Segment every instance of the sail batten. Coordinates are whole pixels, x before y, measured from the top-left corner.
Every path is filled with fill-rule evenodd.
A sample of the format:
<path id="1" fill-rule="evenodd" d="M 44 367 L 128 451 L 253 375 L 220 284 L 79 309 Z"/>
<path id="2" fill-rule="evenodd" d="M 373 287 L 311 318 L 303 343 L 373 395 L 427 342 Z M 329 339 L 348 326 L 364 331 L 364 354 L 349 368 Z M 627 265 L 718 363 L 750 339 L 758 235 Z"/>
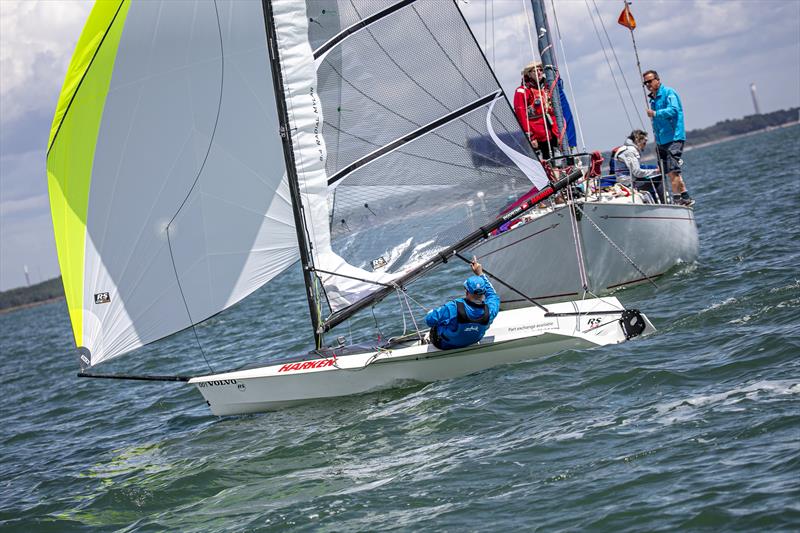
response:
<path id="1" fill-rule="evenodd" d="M 417 1 L 418 0 L 402 0 L 353 24 L 337 34 L 332 38 L 314 50 L 314 58 L 317 59 L 325 55 L 329 50 L 348 37 L 356 32 L 385 17 L 390 15 L 396 11 Z"/>
<path id="2" fill-rule="evenodd" d="M 332 185 L 343 179 L 349 174 L 355 170 L 386 154 L 395 150 L 416 139 L 434 131 L 440 127 L 453 121 L 483 106 L 501 96 L 501 91 L 496 91 L 477 100 L 465 106 L 437 119 L 430 123 L 419 128 L 400 138 L 366 155 L 335 174 L 328 179 L 328 184 Z"/>

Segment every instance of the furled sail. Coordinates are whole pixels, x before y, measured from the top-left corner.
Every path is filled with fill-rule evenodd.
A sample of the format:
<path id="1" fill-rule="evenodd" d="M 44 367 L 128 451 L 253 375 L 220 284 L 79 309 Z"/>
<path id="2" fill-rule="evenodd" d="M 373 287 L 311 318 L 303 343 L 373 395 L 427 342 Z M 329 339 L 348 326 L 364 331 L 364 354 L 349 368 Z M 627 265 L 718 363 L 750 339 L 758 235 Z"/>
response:
<path id="1" fill-rule="evenodd" d="M 52 128 L 47 165 L 52 216 L 58 253 L 76 344 L 84 348 L 83 365 L 93 365 L 207 319 L 246 296 L 298 260 L 298 247 L 286 180 L 265 30 L 263 5 L 259 2 L 97 2 L 87 22 L 71 62 Z"/>
<path id="2" fill-rule="evenodd" d="M 304 2 L 272 1 L 294 156 L 316 268 L 334 313 L 365 299 L 388 283 L 422 264 L 469 233 L 495 219 L 504 206 L 531 188 L 531 178 L 517 166 L 480 166 L 469 139 L 501 135 L 516 153 L 537 165 L 540 178 L 544 174 L 525 138 L 511 134 L 520 130 L 515 117 L 455 2 L 441 1 L 308 0 Z"/>

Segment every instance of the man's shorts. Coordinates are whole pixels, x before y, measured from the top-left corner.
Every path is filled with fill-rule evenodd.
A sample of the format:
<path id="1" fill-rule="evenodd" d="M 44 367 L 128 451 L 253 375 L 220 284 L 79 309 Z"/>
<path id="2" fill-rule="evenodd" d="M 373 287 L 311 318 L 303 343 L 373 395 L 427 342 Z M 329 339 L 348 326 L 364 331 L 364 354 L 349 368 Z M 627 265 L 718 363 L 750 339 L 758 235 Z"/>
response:
<path id="1" fill-rule="evenodd" d="M 681 158 L 684 145 L 684 141 L 674 141 L 665 145 L 657 145 L 658 156 L 664 164 L 664 172 L 668 174 L 672 172 L 680 172 L 683 162 Z"/>

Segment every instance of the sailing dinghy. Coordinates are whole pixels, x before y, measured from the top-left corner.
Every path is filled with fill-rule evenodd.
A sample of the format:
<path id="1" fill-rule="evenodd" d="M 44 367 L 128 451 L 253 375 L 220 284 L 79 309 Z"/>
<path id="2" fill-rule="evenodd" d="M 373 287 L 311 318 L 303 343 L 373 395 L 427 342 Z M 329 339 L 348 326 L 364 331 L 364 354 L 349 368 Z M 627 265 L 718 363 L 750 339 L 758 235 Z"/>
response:
<path id="1" fill-rule="evenodd" d="M 521 133 L 512 111 L 455 2 L 397 1 L 129 2 L 97 2 L 78 42 L 58 103 L 48 146 L 47 168 L 53 225 L 68 307 L 83 376 L 187 381 L 197 386 L 216 415 L 263 411 L 297 402 L 376 390 L 410 380 L 427 382 L 564 350 L 616 344 L 654 329 L 645 317 L 612 297 L 501 311 L 482 342 L 461 350 L 440 351 L 426 342 L 421 332 L 365 347 L 347 344 L 344 338 L 331 348 L 325 341 L 327 331 L 392 294 L 404 295 L 410 283 L 487 238 L 494 231 L 582 177 L 579 170 L 543 187 L 515 209 L 499 217 L 508 195 L 521 195 L 545 172 Z M 290 359 L 279 346 L 270 355 L 275 364 L 191 377 L 97 374 L 98 365 L 180 331 L 191 328 L 239 302 L 300 260 L 312 327 L 313 347 L 306 355 Z M 488 171 L 474 165 L 468 138 L 477 135 L 490 135 L 515 165 Z"/>

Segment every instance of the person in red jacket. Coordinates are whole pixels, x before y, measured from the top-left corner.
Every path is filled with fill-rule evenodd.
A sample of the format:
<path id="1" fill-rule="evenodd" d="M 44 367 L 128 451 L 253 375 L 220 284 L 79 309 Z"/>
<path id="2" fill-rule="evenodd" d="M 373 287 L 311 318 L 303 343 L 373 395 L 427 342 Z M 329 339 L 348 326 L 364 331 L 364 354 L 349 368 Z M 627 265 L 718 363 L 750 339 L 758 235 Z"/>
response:
<path id="1" fill-rule="evenodd" d="M 552 101 L 552 91 L 549 91 L 541 62 L 534 62 L 525 67 L 522 73 L 522 82 L 515 92 L 514 101 L 514 109 L 519 122 L 523 129 L 528 135 L 534 148 L 540 152 L 543 159 L 548 160 L 553 153 L 553 149 L 559 146 L 559 132 Z"/>

